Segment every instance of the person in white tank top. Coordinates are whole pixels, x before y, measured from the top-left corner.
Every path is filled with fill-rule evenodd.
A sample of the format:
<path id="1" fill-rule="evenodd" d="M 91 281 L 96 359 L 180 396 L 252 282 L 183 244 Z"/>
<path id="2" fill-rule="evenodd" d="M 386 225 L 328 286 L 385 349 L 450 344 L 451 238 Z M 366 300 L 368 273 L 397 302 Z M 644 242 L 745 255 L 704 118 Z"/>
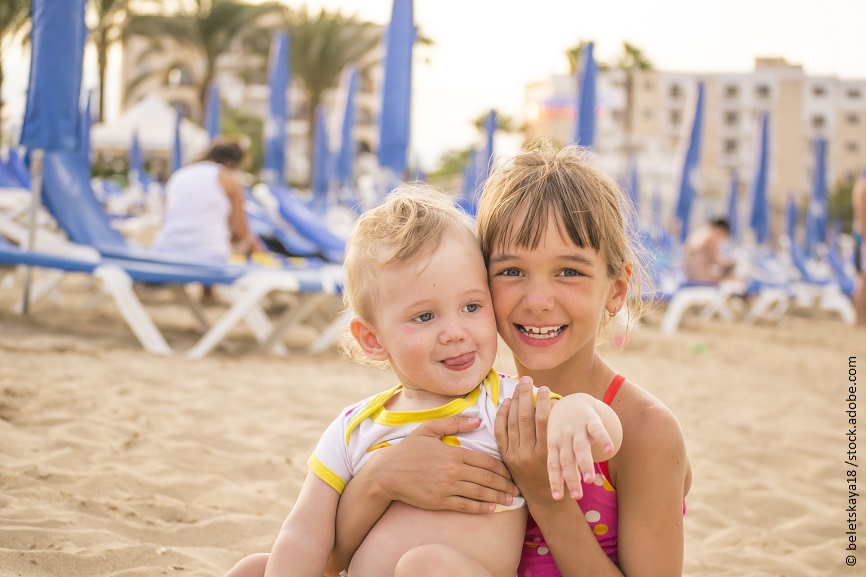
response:
<path id="1" fill-rule="evenodd" d="M 236 141 L 220 139 L 213 143 L 202 160 L 181 168 L 171 176 L 166 186 L 166 197 L 162 225 L 154 240 L 153 249 L 160 252 L 224 263 L 231 254 L 248 254 L 263 250 L 262 245 L 250 231 L 243 205 L 244 201 L 243 188 L 236 173 L 244 158 L 244 152 Z"/>

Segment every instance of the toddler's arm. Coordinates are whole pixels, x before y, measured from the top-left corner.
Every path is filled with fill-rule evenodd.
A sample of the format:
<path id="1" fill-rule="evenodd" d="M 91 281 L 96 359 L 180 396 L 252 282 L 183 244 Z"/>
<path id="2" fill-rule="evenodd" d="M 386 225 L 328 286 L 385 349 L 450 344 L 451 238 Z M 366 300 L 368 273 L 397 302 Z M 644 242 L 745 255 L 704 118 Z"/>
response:
<path id="1" fill-rule="evenodd" d="M 296 502 L 283 525 L 272 549 L 265 571 L 265 577 L 278 577 L 283 575 L 321 577 L 334 543 L 336 511 L 340 496 L 336 491 L 313 473 L 309 473 Z"/>

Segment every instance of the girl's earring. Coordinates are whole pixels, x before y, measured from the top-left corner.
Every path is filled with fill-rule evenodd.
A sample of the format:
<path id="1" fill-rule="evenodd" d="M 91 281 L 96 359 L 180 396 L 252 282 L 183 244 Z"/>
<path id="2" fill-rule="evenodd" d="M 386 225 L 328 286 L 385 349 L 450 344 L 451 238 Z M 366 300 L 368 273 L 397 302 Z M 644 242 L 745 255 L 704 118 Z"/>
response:
<path id="1" fill-rule="evenodd" d="M 607 311 L 610 318 L 611 316 L 611 318 L 615 317 L 618 311 L 615 308 L 613 311 L 609 310 Z"/>

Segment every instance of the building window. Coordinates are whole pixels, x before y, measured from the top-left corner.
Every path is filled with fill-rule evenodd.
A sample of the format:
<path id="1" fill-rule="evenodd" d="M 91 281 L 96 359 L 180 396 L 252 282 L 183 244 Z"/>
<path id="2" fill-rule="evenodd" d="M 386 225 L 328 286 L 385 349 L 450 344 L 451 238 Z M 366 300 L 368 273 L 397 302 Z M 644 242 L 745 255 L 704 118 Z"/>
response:
<path id="1" fill-rule="evenodd" d="M 846 143 L 846 148 L 848 152 L 853 153 L 857 153 L 859 150 L 859 146 L 858 142 L 854 141 L 850 141 Z"/>
<path id="2" fill-rule="evenodd" d="M 814 86 L 812 90 L 813 95 L 818 98 L 822 97 L 826 95 L 826 91 L 825 87 L 821 86 Z"/>
<path id="3" fill-rule="evenodd" d="M 855 99 L 860 99 L 861 97 L 861 92 L 859 89 L 855 88 L 849 88 L 846 93 L 848 97 L 848 98 Z"/>
<path id="4" fill-rule="evenodd" d="M 826 121 L 825 116 L 817 115 L 812 118 L 812 124 L 813 128 L 817 129 L 821 129 L 826 125 Z"/>
<path id="5" fill-rule="evenodd" d="M 848 124 L 855 125 L 859 124 L 860 120 L 859 116 L 855 113 L 850 113 L 846 116 Z"/>
<path id="6" fill-rule="evenodd" d="M 670 97 L 674 99 L 680 98 L 682 95 L 682 90 L 680 86 L 676 84 L 670 86 L 669 93 Z"/>
<path id="7" fill-rule="evenodd" d="M 724 113 L 724 122 L 726 126 L 737 126 L 739 123 L 739 114 L 735 111 L 728 111 Z"/>
<path id="8" fill-rule="evenodd" d="M 681 111 L 677 110 L 671 110 L 669 118 L 672 125 L 676 126 L 680 125 L 682 119 L 682 115 Z"/>
<path id="9" fill-rule="evenodd" d="M 755 92 L 756 96 L 760 98 L 766 98 L 770 95 L 770 91 L 769 86 L 763 84 L 756 86 Z"/>
<path id="10" fill-rule="evenodd" d="M 724 95 L 726 99 L 736 99 L 739 94 L 739 90 L 738 86 L 734 85 L 727 85 L 724 91 Z"/>
<path id="11" fill-rule="evenodd" d="M 733 139 L 724 139 L 724 152 L 729 155 L 734 154 L 738 151 L 738 144 L 737 140 Z"/>

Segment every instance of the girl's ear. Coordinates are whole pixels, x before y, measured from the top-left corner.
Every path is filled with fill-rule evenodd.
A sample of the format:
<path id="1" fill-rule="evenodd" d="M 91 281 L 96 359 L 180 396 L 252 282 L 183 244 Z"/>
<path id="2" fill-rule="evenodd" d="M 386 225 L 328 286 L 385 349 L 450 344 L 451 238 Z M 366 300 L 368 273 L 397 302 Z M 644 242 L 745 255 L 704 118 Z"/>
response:
<path id="1" fill-rule="evenodd" d="M 609 297 L 606 304 L 606 309 L 610 312 L 616 313 L 626 304 L 629 282 L 632 272 L 632 268 L 630 264 L 626 264 L 618 278 L 613 279 L 610 290 Z"/>
<path id="2" fill-rule="evenodd" d="M 385 361 L 389 360 L 389 355 L 380 342 L 376 334 L 375 328 L 372 323 L 360 317 L 356 316 L 350 320 L 350 330 L 353 337 L 367 356 L 376 361 Z"/>

